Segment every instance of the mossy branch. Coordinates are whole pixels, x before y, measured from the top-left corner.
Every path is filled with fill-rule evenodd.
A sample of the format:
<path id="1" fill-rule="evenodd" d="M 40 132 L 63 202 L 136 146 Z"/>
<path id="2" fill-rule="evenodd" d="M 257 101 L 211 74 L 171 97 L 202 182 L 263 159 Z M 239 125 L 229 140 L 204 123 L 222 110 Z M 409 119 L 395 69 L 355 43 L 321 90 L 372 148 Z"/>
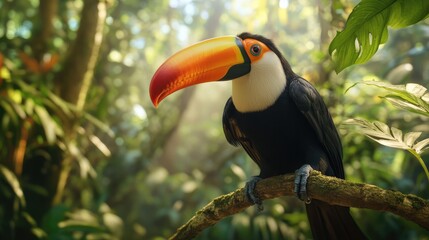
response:
<path id="1" fill-rule="evenodd" d="M 365 208 L 380 211 L 385 211 L 390 212 L 416 223 L 424 228 L 429 230 L 429 201 L 411 194 L 404 194 L 400 192 L 391 190 L 386 190 L 373 185 L 360 183 L 354 183 L 340 179 L 323 175 L 320 172 L 312 171 L 308 181 L 308 193 L 311 198 L 321 200 L 331 204 L 359 208 Z M 247 199 L 244 192 L 244 188 L 240 188 L 233 192 L 216 198 L 195 214 L 187 223 L 180 227 L 170 239 L 192 239 L 206 228 L 215 224 L 224 218 L 242 211 L 252 205 Z M 263 200 L 276 198 L 282 196 L 293 196 L 294 178 L 294 174 L 288 174 L 264 179 L 259 182 L 256 187 L 256 194 Z"/>

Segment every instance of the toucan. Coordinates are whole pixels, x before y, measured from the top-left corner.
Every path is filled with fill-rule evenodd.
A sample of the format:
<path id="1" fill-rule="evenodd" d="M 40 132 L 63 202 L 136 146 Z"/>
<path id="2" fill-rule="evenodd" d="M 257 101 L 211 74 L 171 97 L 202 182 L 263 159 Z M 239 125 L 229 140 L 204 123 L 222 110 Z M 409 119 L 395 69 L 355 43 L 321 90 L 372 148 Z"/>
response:
<path id="1" fill-rule="evenodd" d="M 155 107 L 166 97 L 176 91 L 192 85 L 207 82 L 232 80 L 232 96 L 227 100 L 223 115 L 223 129 L 227 141 L 234 146 L 241 146 L 260 169 L 260 174 L 247 182 L 245 188 L 249 200 L 259 206 L 262 202 L 254 192 L 255 184 L 261 179 L 288 173 L 295 173 L 295 193 L 305 204 L 310 225 L 314 239 L 367 239 L 353 219 L 347 207 L 333 205 L 308 197 L 306 185 L 311 170 L 317 170 L 327 175 L 345 179 L 342 161 L 342 145 L 331 116 L 320 94 L 309 82 L 295 73 L 288 62 L 271 40 L 263 36 L 245 32 L 235 36 L 224 36 L 201 41 L 178 52 L 166 60 L 154 74 L 149 87 L 150 97 Z"/>

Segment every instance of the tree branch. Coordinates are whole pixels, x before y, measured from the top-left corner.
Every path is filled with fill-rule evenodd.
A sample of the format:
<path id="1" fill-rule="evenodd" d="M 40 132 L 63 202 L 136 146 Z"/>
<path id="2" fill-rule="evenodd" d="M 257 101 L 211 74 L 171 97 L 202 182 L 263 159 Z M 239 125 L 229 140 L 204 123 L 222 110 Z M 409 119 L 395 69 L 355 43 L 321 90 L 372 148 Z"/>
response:
<path id="1" fill-rule="evenodd" d="M 400 192 L 391 190 L 386 190 L 373 185 L 360 183 L 353 183 L 340 179 L 323 175 L 320 172 L 312 171 L 308 180 L 308 193 L 311 198 L 320 200 L 332 204 L 350 207 L 365 208 L 380 211 L 385 211 L 390 212 L 416 223 L 424 228 L 429 230 L 429 201 L 423 199 L 411 194 L 404 194 Z M 244 192 L 244 187 L 233 192 L 216 198 L 195 214 L 187 223 L 180 227 L 170 239 L 189 239 L 193 238 L 206 228 L 216 223 L 226 217 L 242 211 L 252 205 L 247 199 Z M 288 174 L 269 178 L 261 180 L 257 185 L 255 190 L 257 195 L 263 200 L 276 198 L 282 196 L 293 196 L 294 178 L 294 174 Z"/>

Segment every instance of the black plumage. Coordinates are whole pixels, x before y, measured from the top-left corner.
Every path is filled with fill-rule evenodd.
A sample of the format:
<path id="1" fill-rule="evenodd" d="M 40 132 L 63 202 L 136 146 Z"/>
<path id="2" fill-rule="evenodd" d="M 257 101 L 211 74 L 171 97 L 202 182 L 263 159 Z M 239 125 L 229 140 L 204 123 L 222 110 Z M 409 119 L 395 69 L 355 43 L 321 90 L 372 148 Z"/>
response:
<path id="1" fill-rule="evenodd" d="M 318 170 L 327 175 L 344 179 L 344 173 L 342 161 L 342 148 L 339 136 L 326 106 L 317 90 L 308 82 L 293 72 L 289 64 L 276 47 L 270 40 L 258 35 L 244 33 L 237 36 L 242 39 L 251 38 L 261 41 L 279 57 L 287 80 L 286 87 L 274 104 L 265 109 L 259 111 L 242 113 L 237 110 L 231 98 L 226 103 L 223 118 L 223 126 L 225 135 L 229 143 L 236 146 L 241 145 L 260 168 L 260 178 L 266 178 L 272 176 L 294 172 L 305 164 L 309 164 L 313 169 Z M 315 239 L 364 239 L 365 237 L 355 223 L 349 212 L 349 208 L 331 205 L 313 199 L 310 204 L 306 205 L 307 213 L 313 234 Z"/>

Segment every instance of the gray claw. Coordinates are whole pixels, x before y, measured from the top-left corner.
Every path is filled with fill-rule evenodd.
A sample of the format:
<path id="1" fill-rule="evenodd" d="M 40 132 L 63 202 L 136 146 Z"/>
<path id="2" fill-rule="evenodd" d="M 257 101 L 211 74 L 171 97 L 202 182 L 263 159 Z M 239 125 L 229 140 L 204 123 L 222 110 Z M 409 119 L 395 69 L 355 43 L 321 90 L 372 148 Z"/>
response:
<path id="1" fill-rule="evenodd" d="M 294 192 L 300 200 L 305 201 L 306 204 L 309 204 L 311 201 L 307 194 L 307 186 L 306 188 L 308 178 L 310 174 L 310 171 L 314 169 L 310 166 L 311 165 L 305 164 L 295 172 L 294 188 Z"/>
<path id="2" fill-rule="evenodd" d="M 256 186 L 257 182 L 259 182 L 262 178 L 255 176 L 250 179 L 250 180 L 246 182 L 245 189 L 246 195 L 249 201 L 257 205 L 258 212 L 263 210 L 262 200 L 258 197 L 255 195 L 254 190 Z"/>

